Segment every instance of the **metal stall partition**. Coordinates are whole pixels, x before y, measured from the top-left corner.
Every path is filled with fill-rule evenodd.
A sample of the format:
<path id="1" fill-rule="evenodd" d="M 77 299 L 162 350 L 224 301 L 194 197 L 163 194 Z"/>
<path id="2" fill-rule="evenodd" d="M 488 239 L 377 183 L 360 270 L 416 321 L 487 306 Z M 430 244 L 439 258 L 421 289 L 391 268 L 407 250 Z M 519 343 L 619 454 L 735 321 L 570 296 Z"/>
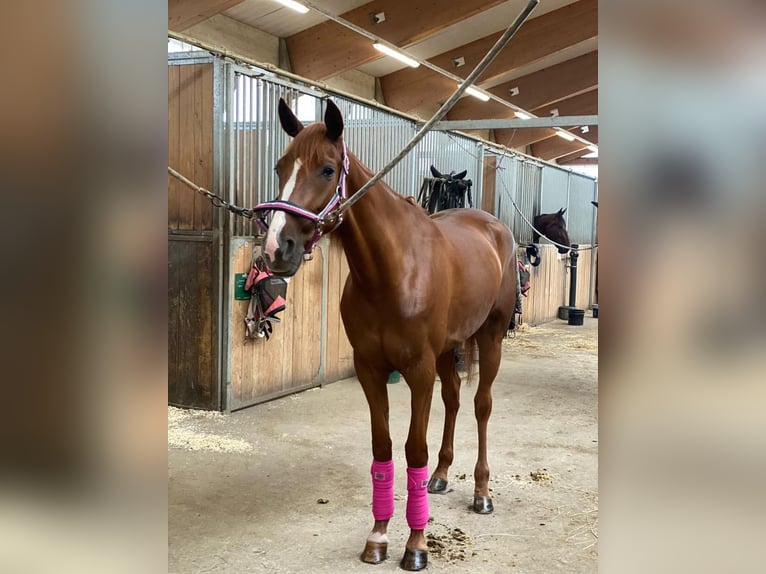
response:
<path id="1" fill-rule="evenodd" d="M 227 266 L 224 281 L 226 328 L 226 348 L 223 372 L 227 410 L 236 410 L 353 375 L 352 352 L 339 317 L 339 303 L 342 286 L 348 271 L 342 249 L 335 241 L 324 239 L 317 245 L 310 261 L 305 261 L 296 275 L 289 281 L 286 306 L 269 340 L 245 340 L 243 323 L 250 301 L 236 298 L 236 276 L 249 272 L 254 249 L 259 250 L 264 238 L 251 221 L 229 215 L 226 237 Z M 278 196 L 278 182 L 273 168 L 291 139 L 281 128 L 278 117 L 278 100 L 283 97 L 305 125 L 319 119 L 322 95 L 309 88 L 293 84 L 273 75 L 232 64 L 226 64 L 226 102 L 223 125 L 227 162 L 226 194 L 236 205 L 251 206 Z"/>
<path id="2" fill-rule="evenodd" d="M 216 410 L 222 409 L 221 376 L 221 334 L 222 239 L 223 217 L 207 200 L 184 186 L 174 178 L 168 179 L 168 401 L 171 405 Z M 220 192 L 220 177 L 221 141 L 220 137 L 221 95 L 223 91 L 223 72 L 221 63 L 205 52 L 194 51 L 168 54 L 168 164 L 202 186 L 216 193 Z"/>
<path id="3" fill-rule="evenodd" d="M 554 213 L 563 208 L 568 209 L 569 187 L 569 171 L 546 165 L 542 168 L 542 177 L 540 203 L 540 209 L 539 213 Z"/>
<path id="4" fill-rule="evenodd" d="M 595 241 L 595 222 L 594 218 L 596 209 L 591 202 L 597 200 L 596 183 L 593 179 L 583 175 L 572 172 L 569 175 L 569 186 L 568 209 L 566 215 L 568 233 L 571 242 L 583 245 L 592 245 Z"/>
<path id="5" fill-rule="evenodd" d="M 495 170 L 495 209 L 494 214 L 510 228 L 513 233 L 517 243 L 520 243 L 519 231 L 515 224 L 515 211 L 512 203 L 517 200 L 517 178 L 519 174 L 519 163 L 514 156 L 501 156 L 493 154 L 496 159 L 494 160 Z"/>
<path id="6" fill-rule="evenodd" d="M 365 105 L 342 97 L 332 97 L 342 114 L 344 121 L 344 139 L 350 151 L 366 166 L 374 173 L 382 168 L 404 147 L 415 132 L 415 124 L 410 120 Z M 416 196 L 420 183 L 414 181 L 414 169 L 416 164 L 413 160 L 413 154 L 409 154 L 384 177 L 383 181 L 399 194 Z"/>

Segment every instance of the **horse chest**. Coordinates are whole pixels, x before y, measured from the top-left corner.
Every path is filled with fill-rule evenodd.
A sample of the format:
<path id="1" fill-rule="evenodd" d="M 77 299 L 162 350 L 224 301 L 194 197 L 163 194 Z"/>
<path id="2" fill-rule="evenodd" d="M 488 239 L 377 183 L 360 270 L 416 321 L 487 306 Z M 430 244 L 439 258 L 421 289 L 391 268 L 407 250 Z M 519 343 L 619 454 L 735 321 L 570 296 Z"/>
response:
<path id="1" fill-rule="evenodd" d="M 371 360 L 384 360 L 399 367 L 418 359 L 435 333 L 443 331 L 443 321 L 433 313 L 433 302 L 423 298 L 398 296 L 377 301 L 371 301 L 353 287 L 347 286 L 341 304 L 342 317 L 349 340 L 356 353 L 360 354 Z"/>

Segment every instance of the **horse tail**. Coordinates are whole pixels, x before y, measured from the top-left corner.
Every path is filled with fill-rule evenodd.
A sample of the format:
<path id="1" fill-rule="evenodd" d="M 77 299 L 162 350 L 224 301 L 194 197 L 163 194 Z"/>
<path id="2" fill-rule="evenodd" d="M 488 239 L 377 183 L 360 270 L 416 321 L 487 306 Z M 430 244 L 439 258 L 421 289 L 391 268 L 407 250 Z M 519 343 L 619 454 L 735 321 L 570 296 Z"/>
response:
<path id="1" fill-rule="evenodd" d="M 469 387 L 472 383 L 475 375 L 474 370 L 474 366 L 477 362 L 478 352 L 478 344 L 475 335 L 464 341 L 461 347 L 461 352 L 466 369 L 466 383 Z"/>

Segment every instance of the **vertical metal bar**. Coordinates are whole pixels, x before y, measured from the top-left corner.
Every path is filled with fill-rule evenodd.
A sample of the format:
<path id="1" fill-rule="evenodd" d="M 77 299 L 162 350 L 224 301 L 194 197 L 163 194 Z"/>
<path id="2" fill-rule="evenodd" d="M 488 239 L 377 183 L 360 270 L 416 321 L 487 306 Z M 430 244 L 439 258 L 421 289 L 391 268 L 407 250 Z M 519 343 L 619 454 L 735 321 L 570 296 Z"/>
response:
<path id="1" fill-rule="evenodd" d="M 256 180 L 259 170 L 258 170 L 256 153 L 258 126 L 255 120 L 254 111 L 255 93 L 258 88 L 257 81 L 253 78 L 249 78 L 248 105 L 249 110 L 248 117 L 249 152 L 247 164 L 248 164 L 248 179 L 247 198 L 243 206 L 248 207 L 256 205 L 257 201 L 255 195 L 258 189 Z M 246 221 L 246 234 L 249 236 L 253 235 L 253 226 L 252 221 Z"/>
<path id="2" fill-rule="evenodd" d="M 232 347 L 231 340 L 232 335 L 229 323 L 231 312 L 231 304 L 229 299 L 231 268 L 230 264 L 231 252 L 231 216 L 219 209 L 220 218 L 224 223 L 222 253 L 222 271 L 223 275 L 222 290 L 219 300 L 222 300 L 222 310 L 221 315 L 223 347 L 221 353 L 223 364 L 222 368 L 223 378 L 222 407 L 229 413 L 233 407 L 233 392 L 231 386 L 231 375 L 230 352 Z M 233 133 L 232 124 L 233 120 L 234 76 L 231 63 L 225 63 L 223 70 L 223 102 L 226 120 L 222 139 L 225 143 L 221 159 L 221 165 L 226 167 L 225 174 L 221 174 L 222 181 L 226 181 L 224 196 L 228 202 L 232 200 L 233 192 L 232 188 L 234 175 Z"/>
<path id="3" fill-rule="evenodd" d="M 215 313 L 213 324 L 214 331 L 213 336 L 214 351 L 213 378 L 213 385 L 217 398 L 216 409 L 225 410 L 223 382 L 226 378 L 227 361 L 228 353 L 224 346 L 225 320 L 222 294 L 226 292 L 226 284 L 224 272 L 224 255 L 222 231 L 224 219 L 224 213 L 218 209 L 213 209 L 212 249 L 214 256 L 213 306 Z M 222 163 L 223 157 L 223 110 L 224 100 L 223 63 L 218 58 L 212 61 L 213 75 L 213 92 L 212 96 L 213 106 L 213 192 L 222 196 L 224 187 L 222 180 L 224 171 Z"/>
<path id="4" fill-rule="evenodd" d="M 271 84 L 264 82 L 260 79 L 257 79 L 257 90 L 255 96 L 255 105 L 256 113 L 254 118 L 256 129 L 256 144 L 255 161 L 257 173 L 257 186 L 253 200 L 256 204 L 272 198 L 265 198 L 265 177 L 264 168 L 266 161 L 267 147 L 266 143 L 271 130 L 268 111 L 266 108 L 269 92 L 272 88 Z"/>
<path id="5" fill-rule="evenodd" d="M 589 290 L 589 307 L 592 308 L 594 304 L 594 292 L 596 277 L 597 255 L 595 247 L 590 251 L 591 263 L 591 268 Z M 594 205 L 591 226 L 591 245 L 595 246 L 597 239 L 596 231 L 597 229 L 597 213 L 598 209 Z M 593 201 L 598 201 L 598 185 L 596 179 L 593 182 Z"/>
<path id="6" fill-rule="evenodd" d="M 473 200 L 476 208 L 481 209 L 483 197 L 484 153 L 484 147 L 481 142 L 477 142 L 476 144 L 477 156 L 476 165 L 477 173 L 476 178 L 476 183 Z"/>
<path id="7" fill-rule="evenodd" d="M 246 127 L 245 122 L 246 100 L 245 96 L 247 88 L 247 76 L 240 74 L 238 78 L 238 101 L 236 113 L 237 117 L 238 143 L 237 166 L 238 181 L 237 198 L 237 205 L 243 205 L 246 192 L 246 186 L 245 182 L 246 172 L 245 158 L 246 154 Z M 237 235 L 244 235 L 244 223 L 242 218 L 235 218 L 237 222 Z"/>

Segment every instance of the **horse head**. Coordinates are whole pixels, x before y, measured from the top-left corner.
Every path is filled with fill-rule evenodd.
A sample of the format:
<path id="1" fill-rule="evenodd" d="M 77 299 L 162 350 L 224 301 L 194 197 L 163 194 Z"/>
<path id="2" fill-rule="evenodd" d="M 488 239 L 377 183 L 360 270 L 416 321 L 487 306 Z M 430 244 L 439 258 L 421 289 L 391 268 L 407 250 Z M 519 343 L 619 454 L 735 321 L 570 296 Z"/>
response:
<path id="1" fill-rule="evenodd" d="M 279 200 L 297 209 L 275 212 L 269 225 L 263 253 L 272 272 L 278 275 L 291 276 L 297 272 L 303 260 L 303 256 L 316 241 L 317 221 L 292 212 L 303 210 L 311 215 L 318 214 L 331 203 L 338 189 L 344 161 L 344 149 L 341 137 L 344 125 L 340 111 L 332 101 L 327 100 L 324 121 L 305 127 L 281 98 L 278 109 L 281 126 L 293 139 L 277 162 L 275 170 L 279 179 Z"/>
<path id="2" fill-rule="evenodd" d="M 567 208 L 562 208 L 555 213 L 538 215 L 533 219 L 533 226 L 543 234 L 547 238 L 560 244 L 569 246 L 570 242 L 566 228 L 566 222 L 563 216 Z M 539 243 L 540 235 L 535 231 L 533 234 L 533 243 Z M 568 252 L 569 248 L 557 247 L 559 253 L 564 254 Z"/>

